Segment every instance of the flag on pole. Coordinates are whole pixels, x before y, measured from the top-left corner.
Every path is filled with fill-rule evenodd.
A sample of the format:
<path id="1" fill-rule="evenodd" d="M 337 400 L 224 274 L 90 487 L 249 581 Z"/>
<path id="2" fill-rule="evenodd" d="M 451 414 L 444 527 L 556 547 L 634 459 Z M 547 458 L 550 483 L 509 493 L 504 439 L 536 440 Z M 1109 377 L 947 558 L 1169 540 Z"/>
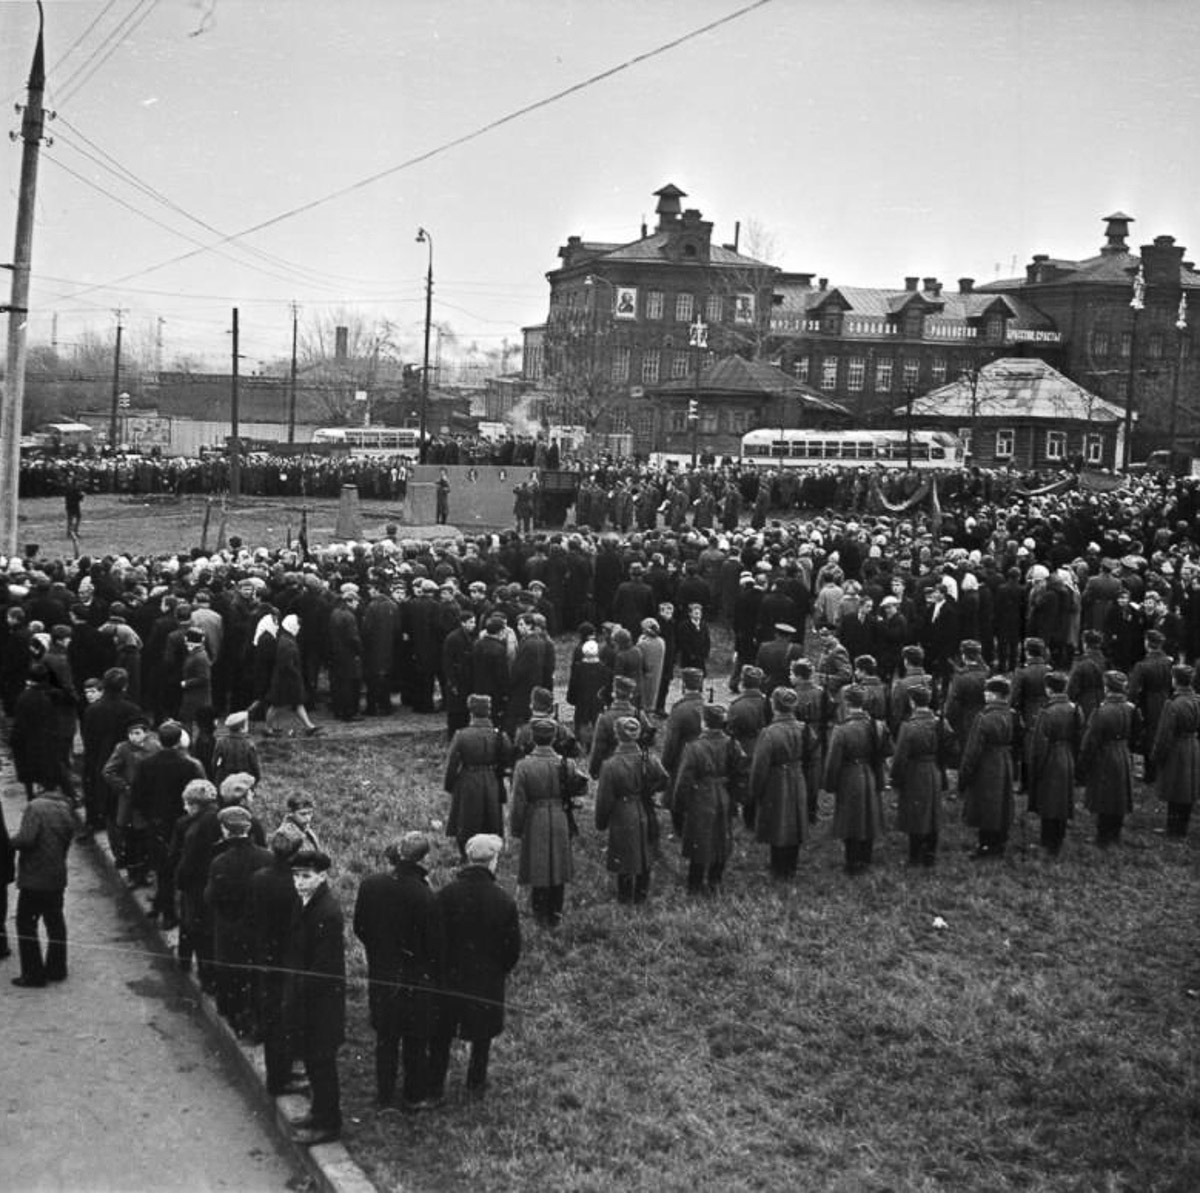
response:
<path id="1" fill-rule="evenodd" d="M 1181 296 L 1178 309 L 1177 318 L 1175 325 L 1178 330 L 1182 332 L 1187 329 L 1187 295 L 1185 291 Z"/>
<path id="2" fill-rule="evenodd" d="M 1138 270 L 1133 283 L 1133 295 L 1129 304 L 1134 310 L 1139 311 L 1144 308 L 1144 302 L 1145 280 L 1143 267 L 1139 264 Z"/>

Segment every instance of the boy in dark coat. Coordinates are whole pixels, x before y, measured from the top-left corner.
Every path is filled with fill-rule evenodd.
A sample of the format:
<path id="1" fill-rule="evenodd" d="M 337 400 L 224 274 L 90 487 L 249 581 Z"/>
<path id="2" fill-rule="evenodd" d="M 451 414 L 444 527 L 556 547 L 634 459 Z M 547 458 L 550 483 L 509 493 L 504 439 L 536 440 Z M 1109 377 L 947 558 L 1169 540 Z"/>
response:
<path id="1" fill-rule="evenodd" d="M 460 870 L 455 880 L 436 895 L 442 925 L 444 954 L 442 1007 L 439 1025 L 430 1050 L 430 1096 L 436 1101 L 443 1097 L 451 1043 L 455 1036 L 471 1042 L 471 1052 L 467 1076 L 467 1090 L 478 1097 L 486 1087 L 491 1041 L 504 1030 L 505 980 L 520 958 L 521 945 L 519 916 L 515 900 L 495 882 L 495 872 L 504 842 L 495 834 L 476 834 L 466 844 L 467 865 Z"/>

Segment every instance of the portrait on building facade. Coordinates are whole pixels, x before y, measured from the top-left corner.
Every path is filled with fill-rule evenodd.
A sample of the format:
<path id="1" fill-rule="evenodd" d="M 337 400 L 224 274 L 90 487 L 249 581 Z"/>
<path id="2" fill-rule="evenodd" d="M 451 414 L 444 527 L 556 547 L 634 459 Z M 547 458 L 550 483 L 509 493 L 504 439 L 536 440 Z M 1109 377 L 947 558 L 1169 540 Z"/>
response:
<path id="1" fill-rule="evenodd" d="M 620 319 L 635 319 L 637 311 L 637 287 L 620 286 L 615 288 L 615 304 L 614 317 Z"/>
<path id="2" fill-rule="evenodd" d="M 753 324 L 755 320 L 755 295 L 751 293 L 740 293 L 736 295 L 734 321 L 738 324 Z"/>

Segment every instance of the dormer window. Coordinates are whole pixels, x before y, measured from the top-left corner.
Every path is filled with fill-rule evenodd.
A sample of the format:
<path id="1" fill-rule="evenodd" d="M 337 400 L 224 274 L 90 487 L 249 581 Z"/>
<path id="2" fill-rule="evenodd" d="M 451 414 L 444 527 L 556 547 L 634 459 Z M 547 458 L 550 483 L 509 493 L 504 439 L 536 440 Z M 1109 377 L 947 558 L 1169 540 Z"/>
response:
<path id="1" fill-rule="evenodd" d="M 924 317 L 923 312 L 919 309 L 910 309 L 905 312 L 903 324 L 903 333 L 905 337 L 914 339 L 921 338 L 923 333 Z"/>
<path id="2" fill-rule="evenodd" d="M 832 335 L 840 335 L 842 330 L 843 313 L 834 307 L 823 312 L 821 318 L 821 333 Z"/>
<path id="3" fill-rule="evenodd" d="M 994 342 L 1003 340 L 1005 333 L 1006 318 L 1003 314 L 993 313 L 988 316 L 986 322 L 986 335 L 987 339 Z"/>
<path id="4" fill-rule="evenodd" d="M 693 259 L 699 256 L 698 246 L 693 242 L 684 242 L 682 250 L 684 257 Z"/>

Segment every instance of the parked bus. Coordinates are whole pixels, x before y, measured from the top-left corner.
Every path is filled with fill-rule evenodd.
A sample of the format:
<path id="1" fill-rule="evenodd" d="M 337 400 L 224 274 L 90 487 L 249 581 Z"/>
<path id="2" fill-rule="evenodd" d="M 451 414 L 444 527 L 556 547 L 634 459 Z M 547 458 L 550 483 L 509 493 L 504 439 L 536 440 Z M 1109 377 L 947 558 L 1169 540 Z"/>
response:
<path id="1" fill-rule="evenodd" d="M 419 431 L 415 428 L 376 426 L 347 426 L 339 427 L 319 428 L 313 432 L 312 443 L 345 447 L 351 456 L 383 456 L 401 454 L 416 454 L 419 449 Z"/>
<path id="2" fill-rule="evenodd" d="M 760 428 L 746 434 L 742 440 L 742 463 L 791 468 L 813 468 L 827 465 L 860 466 L 877 465 L 890 468 L 905 468 L 910 456 L 910 433 L 903 430 L 835 430 Z M 913 430 L 911 434 L 911 457 L 914 470 L 960 469 L 964 465 L 965 445 L 957 436 L 941 430 Z"/>

